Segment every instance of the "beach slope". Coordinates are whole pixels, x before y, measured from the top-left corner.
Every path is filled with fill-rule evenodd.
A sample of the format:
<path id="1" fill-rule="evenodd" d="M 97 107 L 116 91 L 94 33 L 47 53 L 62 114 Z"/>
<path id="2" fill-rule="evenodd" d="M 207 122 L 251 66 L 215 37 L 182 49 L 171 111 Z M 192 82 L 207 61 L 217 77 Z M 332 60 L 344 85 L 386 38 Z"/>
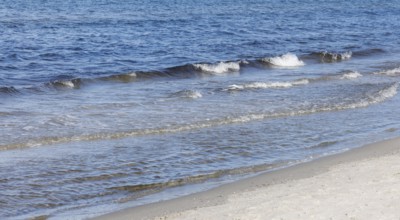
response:
<path id="1" fill-rule="evenodd" d="M 99 217 L 98 219 L 400 219 L 400 139 L 394 139 L 368 145 L 343 153 L 326 157 L 280 170 L 263 174 L 258 176 L 222 186 L 208 191 L 195 194 L 176 199 L 124 210 Z"/>

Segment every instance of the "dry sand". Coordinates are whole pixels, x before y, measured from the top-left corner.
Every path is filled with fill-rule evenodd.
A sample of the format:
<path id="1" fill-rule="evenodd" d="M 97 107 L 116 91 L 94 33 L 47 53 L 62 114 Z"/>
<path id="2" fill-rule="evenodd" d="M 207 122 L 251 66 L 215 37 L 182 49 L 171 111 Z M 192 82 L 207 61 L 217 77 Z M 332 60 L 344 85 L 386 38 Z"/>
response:
<path id="1" fill-rule="evenodd" d="M 337 155 L 330 156 L 277 171 L 267 173 L 210 190 L 176 199 L 124 210 L 99 217 L 99 219 L 246 219 L 400 219 L 400 138 L 369 145 Z"/>

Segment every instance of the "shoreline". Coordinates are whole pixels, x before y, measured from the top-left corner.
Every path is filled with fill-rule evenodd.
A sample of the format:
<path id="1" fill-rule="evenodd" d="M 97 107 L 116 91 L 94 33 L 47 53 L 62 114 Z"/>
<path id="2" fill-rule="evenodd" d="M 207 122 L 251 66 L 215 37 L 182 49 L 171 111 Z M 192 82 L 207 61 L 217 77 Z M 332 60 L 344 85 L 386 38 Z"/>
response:
<path id="1" fill-rule="evenodd" d="M 197 219 L 218 218 L 231 219 L 241 215 L 241 219 L 267 218 L 282 217 L 283 213 L 274 215 L 271 210 L 255 211 L 259 208 L 263 207 L 263 203 L 268 205 L 269 209 L 274 203 L 291 202 L 295 209 L 299 204 L 295 204 L 297 199 L 304 200 L 304 194 L 311 195 L 317 191 L 328 195 L 319 199 L 311 199 L 319 204 L 338 196 L 339 193 L 332 193 L 332 189 L 342 184 L 345 189 L 355 182 L 349 181 L 353 178 L 375 178 L 377 174 L 379 184 L 380 175 L 384 176 L 384 173 L 373 173 L 361 176 L 363 167 L 381 168 L 379 172 L 383 172 L 387 169 L 378 163 L 395 159 L 400 159 L 400 137 L 397 138 L 374 143 L 340 153 L 319 158 L 311 161 L 264 173 L 255 176 L 230 183 L 208 190 L 173 199 L 125 209 L 93 218 L 101 220 L 116 219 L 153 219 L 157 218 L 178 219 L 192 218 Z M 398 182 L 398 187 L 389 190 L 400 192 L 400 162 L 396 164 L 399 168 L 394 181 Z M 400 218 L 400 202 L 393 203 L 395 212 L 389 216 Z M 357 200 L 349 193 L 350 201 Z M 306 217 L 310 217 L 312 213 L 308 213 L 303 211 Z M 365 195 L 371 194 L 366 187 Z M 243 209 L 253 209 L 247 213 Z M 291 216 L 295 218 L 300 217 L 298 212 L 296 216 Z M 332 201 L 333 205 L 341 201 Z M 336 217 L 331 215 L 318 217 Z M 363 182 L 360 182 L 360 189 L 362 189 Z M 293 192 L 286 196 L 285 192 Z M 323 188 L 331 189 L 325 192 Z M 380 210 L 370 210 L 378 213 Z M 387 159 L 383 157 L 396 157 Z M 355 205 L 360 202 L 353 201 Z M 385 188 L 384 183 L 380 187 Z M 249 205 L 255 200 L 255 204 Z M 236 210 L 242 210 L 235 214 Z M 291 210 L 290 206 L 285 209 Z M 362 180 L 367 182 L 370 180 Z M 262 201 L 266 199 L 270 201 Z"/>

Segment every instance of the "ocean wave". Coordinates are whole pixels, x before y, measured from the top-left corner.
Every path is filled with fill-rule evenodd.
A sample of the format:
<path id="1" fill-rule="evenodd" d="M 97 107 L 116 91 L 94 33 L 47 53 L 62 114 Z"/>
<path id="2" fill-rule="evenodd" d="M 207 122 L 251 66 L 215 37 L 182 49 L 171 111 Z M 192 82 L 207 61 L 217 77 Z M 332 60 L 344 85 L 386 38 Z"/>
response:
<path id="1" fill-rule="evenodd" d="M 260 61 L 273 65 L 273 66 L 284 67 L 294 67 L 303 66 L 306 64 L 301 60 L 296 56 L 297 55 L 290 53 L 288 53 L 280 56 L 267 58 L 264 58 Z"/>
<path id="2" fill-rule="evenodd" d="M 101 80 L 110 81 L 115 81 L 122 82 L 126 83 L 136 81 L 137 77 L 137 74 L 134 72 L 128 72 L 130 73 L 120 74 L 112 75 L 98 78 Z"/>
<path id="3" fill-rule="evenodd" d="M 223 61 L 215 63 L 207 63 L 187 64 L 170 67 L 158 70 L 153 70 L 143 71 L 137 70 L 125 73 L 118 73 L 110 75 L 102 75 L 86 77 L 76 77 L 68 75 L 60 75 L 55 77 L 56 81 L 52 79 L 40 85 L 36 84 L 24 87 L 25 88 L 18 88 L 22 90 L 28 89 L 31 91 L 37 90 L 37 92 L 45 92 L 46 87 L 64 89 L 66 88 L 79 89 L 83 86 L 104 81 L 108 82 L 125 83 L 136 82 L 155 79 L 181 79 L 201 77 L 211 75 L 226 75 L 230 73 L 238 73 L 245 66 L 249 66 L 255 68 L 262 68 L 262 66 L 266 64 L 275 67 L 288 68 L 302 66 L 306 64 L 298 57 L 295 54 L 287 53 L 280 56 L 263 58 L 264 59 L 253 59 L 230 61 Z M 318 53 L 313 53 L 313 56 L 317 55 L 326 60 L 337 61 L 339 60 L 350 59 L 352 52 L 338 53 L 320 52 Z M 264 85 L 264 87 L 287 87 L 288 84 L 274 85 Z M 3 86 L 1 93 L 5 93 L 6 89 Z M 391 71 L 390 70 L 386 72 L 381 72 L 390 75 Z M 258 85 L 259 87 L 263 87 L 262 85 Z M 397 75 L 398 70 L 395 70 Z M 306 58 L 307 56 L 302 57 Z"/>
<path id="4" fill-rule="evenodd" d="M 360 98 L 354 99 L 354 102 L 342 101 L 344 102 L 332 103 L 312 104 L 298 108 L 294 108 L 293 110 L 277 112 L 253 113 L 240 116 L 231 116 L 203 121 L 196 122 L 191 124 L 185 124 L 165 127 L 144 129 L 140 129 L 110 133 L 99 133 L 83 135 L 55 137 L 45 137 L 24 142 L 14 143 L 0 146 L 0 150 L 4 150 L 30 147 L 82 141 L 90 141 L 114 139 L 119 139 L 129 137 L 166 134 L 171 133 L 176 133 L 220 126 L 239 123 L 245 123 L 258 120 L 263 120 L 271 118 L 276 118 L 296 116 L 306 115 L 321 112 L 328 112 L 367 107 L 371 105 L 379 103 L 391 98 L 397 94 L 398 87 L 398 83 L 394 83 L 377 90 L 366 93 Z"/>
<path id="5" fill-rule="evenodd" d="M 202 72 L 213 74 L 222 74 L 232 72 L 238 72 L 240 69 L 240 63 L 238 62 L 219 62 L 215 64 L 193 64 L 194 68 Z"/>
<path id="6" fill-rule="evenodd" d="M 370 94 L 366 94 L 366 98 L 359 100 L 358 102 L 349 104 L 342 107 L 337 107 L 338 110 L 355 108 L 359 108 L 366 107 L 370 105 L 379 103 L 384 101 L 395 96 L 397 93 L 398 88 L 399 84 L 398 83 L 394 83 L 394 84 L 376 92 Z"/>
<path id="7" fill-rule="evenodd" d="M 340 79 L 355 79 L 361 77 L 362 77 L 362 73 L 361 75 L 360 73 L 356 71 L 354 71 L 346 73 L 341 76 L 340 75 Z"/>
<path id="8" fill-rule="evenodd" d="M 226 89 L 223 90 L 225 91 L 233 91 L 251 89 L 258 89 L 281 88 L 289 88 L 295 86 L 301 85 L 305 85 L 309 83 L 309 80 L 307 79 L 299 79 L 301 80 L 297 80 L 290 82 L 256 82 L 245 84 L 240 85 L 236 85 L 236 84 L 228 86 L 228 88 Z"/>
<path id="9" fill-rule="evenodd" d="M 399 76 L 400 74 L 400 67 L 391 69 L 385 70 L 383 70 L 376 72 L 373 73 L 379 75 L 396 76 Z"/>
<path id="10" fill-rule="evenodd" d="M 82 84 L 83 80 L 79 78 L 75 78 L 77 79 L 65 80 L 56 80 L 49 83 L 46 85 L 55 88 L 72 88 L 79 89 Z"/>
<path id="11" fill-rule="evenodd" d="M 319 81 L 340 80 L 352 80 L 357 78 L 362 77 L 362 74 L 356 71 L 352 71 L 340 75 L 336 75 L 326 76 L 315 78 L 306 78 L 298 79 L 293 81 L 273 82 L 255 82 L 243 84 L 235 84 L 231 85 L 221 91 L 237 91 L 255 89 L 277 89 L 290 88 L 296 86 L 306 85 L 310 83 L 321 82 Z"/>
<path id="12" fill-rule="evenodd" d="M 348 72 L 337 74 L 327 75 L 315 78 L 309 78 L 307 79 L 310 83 L 319 82 L 323 81 L 322 82 L 334 80 L 353 80 L 359 78 L 363 76 L 362 74 L 356 71 L 348 71 Z"/>
<path id="13" fill-rule="evenodd" d="M 336 62 L 350 59 L 352 57 L 352 53 L 351 51 L 340 53 L 336 53 L 325 51 L 321 52 L 317 52 L 316 54 L 320 57 L 323 62 Z"/>

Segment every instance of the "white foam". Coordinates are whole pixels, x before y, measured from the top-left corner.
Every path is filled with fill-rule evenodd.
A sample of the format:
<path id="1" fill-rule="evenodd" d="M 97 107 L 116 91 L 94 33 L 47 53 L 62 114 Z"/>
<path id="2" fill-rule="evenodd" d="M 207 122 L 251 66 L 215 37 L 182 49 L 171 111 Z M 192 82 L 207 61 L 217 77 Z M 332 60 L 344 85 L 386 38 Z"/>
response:
<path id="1" fill-rule="evenodd" d="M 379 103 L 384 101 L 395 96 L 397 93 L 398 85 L 400 84 L 396 83 L 391 86 L 387 88 L 381 90 L 374 94 L 368 96 L 367 98 L 355 103 L 343 106 L 337 107 L 338 110 L 360 108 L 366 107 L 370 105 Z"/>
<path id="2" fill-rule="evenodd" d="M 87 141 L 111 139 L 116 139 L 135 136 L 151 135 L 155 135 L 167 133 L 175 133 L 218 126 L 237 123 L 244 123 L 257 120 L 262 120 L 270 118 L 286 117 L 311 114 L 319 112 L 323 112 L 338 111 L 342 110 L 367 107 L 373 104 L 377 104 L 395 96 L 399 86 L 398 82 L 371 94 L 368 94 L 363 98 L 354 102 L 348 103 L 327 104 L 320 106 L 310 106 L 303 109 L 298 109 L 290 111 L 260 113 L 250 114 L 239 116 L 230 116 L 222 118 L 197 122 L 192 124 L 184 124 L 170 127 L 125 131 L 113 133 L 99 133 L 73 136 L 59 137 L 55 136 L 51 137 L 45 137 L 38 139 L 25 142 L 6 145 L 0 145 L 0 150 L 23 148 L 34 146 L 48 145 L 60 143 L 80 141 Z"/>
<path id="3" fill-rule="evenodd" d="M 350 59 L 352 57 L 352 53 L 353 52 L 350 51 L 340 54 L 341 56 L 342 61 L 344 59 Z"/>
<path id="4" fill-rule="evenodd" d="M 136 76 L 138 75 L 134 72 L 130 72 L 132 73 L 130 73 L 125 74 L 131 77 L 134 78 L 138 77 Z"/>
<path id="5" fill-rule="evenodd" d="M 240 64 L 237 62 L 218 62 L 220 63 L 212 64 L 194 64 L 193 66 L 197 69 L 203 72 L 214 74 L 221 74 L 231 72 L 236 72 L 240 70 Z"/>
<path id="6" fill-rule="evenodd" d="M 234 118 L 226 118 L 226 119 L 214 122 L 213 126 L 235 123 L 243 123 L 256 120 L 261 120 L 269 118 L 283 117 L 303 115 L 312 114 L 319 112 L 325 112 L 338 111 L 357 108 L 362 108 L 367 107 L 371 105 L 383 102 L 390 98 L 394 97 L 397 93 L 398 88 L 399 84 L 396 83 L 392 85 L 367 96 L 363 99 L 360 100 L 353 103 L 342 103 L 317 107 L 302 109 L 286 112 L 265 113 L 257 114 L 252 114 L 241 116 Z M 202 125 L 202 127 L 207 127 L 210 125 Z"/>
<path id="7" fill-rule="evenodd" d="M 252 83 L 240 85 L 233 84 L 235 85 L 231 85 L 226 89 L 229 90 L 236 90 L 253 89 L 257 89 L 276 88 L 285 88 L 293 86 L 290 84 L 292 83 L 284 82 L 256 82 Z"/>
<path id="8" fill-rule="evenodd" d="M 238 90 L 253 89 L 259 89 L 278 88 L 289 88 L 295 86 L 308 84 L 310 80 L 306 79 L 302 79 L 291 82 L 256 82 L 245 84 L 240 85 L 236 85 L 236 84 L 228 86 L 228 88 L 224 90 L 227 91 Z"/>
<path id="9" fill-rule="evenodd" d="M 250 63 L 246 60 L 242 60 L 238 62 L 240 63 L 238 64 L 246 64 L 246 65 Z"/>
<path id="10" fill-rule="evenodd" d="M 63 86 L 73 88 L 75 87 L 74 83 L 71 81 L 58 81 L 58 83 L 59 83 Z"/>
<path id="11" fill-rule="evenodd" d="M 276 66 L 283 67 L 296 67 L 305 65 L 305 63 L 299 59 L 296 55 L 291 53 L 288 53 L 281 56 L 274 57 L 270 58 L 265 58 L 261 60 L 264 62 L 266 62 Z"/>
<path id="12" fill-rule="evenodd" d="M 184 97 L 194 99 L 202 98 L 202 94 L 200 92 L 196 91 L 194 91 L 190 90 L 186 92 Z"/>
<path id="13" fill-rule="evenodd" d="M 396 76 L 400 75 L 400 67 L 398 68 L 391 69 L 387 70 L 383 70 L 378 72 L 373 73 L 375 74 L 378 74 L 390 76 Z"/>
<path id="14" fill-rule="evenodd" d="M 355 79 L 363 76 L 361 75 L 363 74 L 359 74 L 361 73 L 354 71 L 356 72 L 351 72 L 343 74 L 340 78 L 341 79 Z"/>
<path id="15" fill-rule="evenodd" d="M 372 104 L 378 103 L 384 101 L 389 98 L 394 97 L 397 93 L 398 88 L 399 84 L 397 83 L 395 83 L 395 84 L 387 88 L 380 91 L 379 91 L 377 96 L 371 98 L 372 100 Z"/>
<path id="16" fill-rule="evenodd" d="M 292 82 L 292 84 L 297 86 L 298 85 L 305 85 L 310 83 L 310 80 L 308 79 L 298 79 L 300 80 L 296 80 Z"/>

